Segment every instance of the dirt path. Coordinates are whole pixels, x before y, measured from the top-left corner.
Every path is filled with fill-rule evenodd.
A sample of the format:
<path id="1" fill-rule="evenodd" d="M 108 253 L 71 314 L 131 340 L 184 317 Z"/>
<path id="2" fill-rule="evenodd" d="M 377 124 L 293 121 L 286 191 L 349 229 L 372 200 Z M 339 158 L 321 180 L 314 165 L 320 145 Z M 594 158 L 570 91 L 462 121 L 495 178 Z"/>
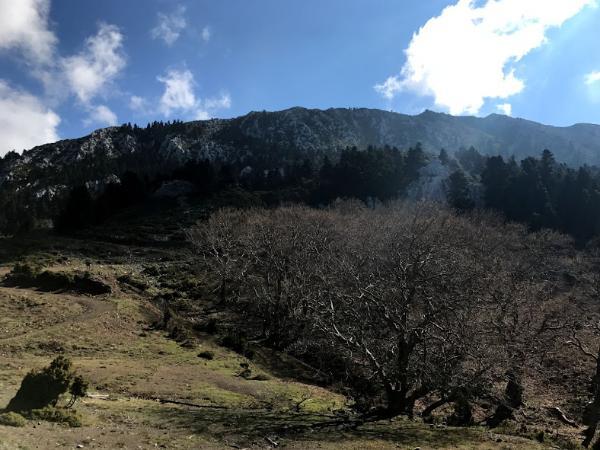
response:
<path id="1" fill-rule="evenodd" d="M 50 302 L 54 299 L 59 298 L 64 301 L 70 301 L 80 305 L 84 310 L 80 313 L 46 327 L 25 332 L 6 338 L 0 338 L 0 343 L 9 343 L 18 339 L 29 338 L 62 328 L 74 324 L 79 324 L 95 320 L 107 313 L 116 312 L 116 305 L 112 302 L 100 297 L 75 296 L 70 294 L 44 293 L 34 290 L 22 288 L 16 288 L 0 286 L 0 295 L 13 296 L 29 295 L 35 298 L 41 298 Z"/>

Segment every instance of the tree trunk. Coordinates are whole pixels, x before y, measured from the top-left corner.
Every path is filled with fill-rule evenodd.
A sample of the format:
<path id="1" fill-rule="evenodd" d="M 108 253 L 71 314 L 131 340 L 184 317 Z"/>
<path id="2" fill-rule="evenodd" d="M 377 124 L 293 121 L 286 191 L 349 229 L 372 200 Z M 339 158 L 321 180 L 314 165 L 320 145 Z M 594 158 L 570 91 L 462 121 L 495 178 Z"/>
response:
<path id="1" fill-rule="evenodd" d="M 596 359 L 596 372 L 592 380 L 591 390 L 593 393 L 593 400 L 586 408 L 583 420 L 588 427 L 584 433 L 585 438 L 582 444 L 585 448 L 590 445 L 594 438 L 600 417 L 600 348 L 598 351 L 598 356 Z"/>
<path id="2" fill-rule="evenodd" d="M 429 417 L 433 412 L 435 410 L 447 404 L 447 403 L 451 400 L 447 398 L 443 398 L 429 405 L 421 414 L 422 417 L 425 418 Z"/>
<path id="3" fill-rule="evenodd" d="M 512 370 L 507 373 L 508 380 L 505 390 L 503 401 L 498 405 L 494 414 L 488 421 L 488 425 L 493 428 L 497 427 L 505 420 L 513 418 L 514 411 L 523 405 L 523 388 L 521 382 L 521 375 L 519 370 Z"/>
<path id="4" fill-rule="evenodd" d="M 419 388 L 409 395 L 404 389 L 397 390 L 389 389 L 386 391 L 387 397 L 387 406 L 383 416 L 389 418 L 401 415 L 406 415 L 412 419 L 414 416 L 414 408 L 416 401 L 426 395 L 429 391 L 424 388 Z"/>
<path id="5" fill-rule="evenodd" d="M 224 304 L 226 299 L 226 281 L 224 277 L 221 282 L 219 297 L 221 305 L 222 304 Z"/>
<path id="6" fill-rule="evenodd" d="M 472 407 L 467 396 L 463 395 L 459 395 L 454 404 L 454 411 L 448 422 L 450 425 L 463 427 L 473 425 L 473 420 Z"/>

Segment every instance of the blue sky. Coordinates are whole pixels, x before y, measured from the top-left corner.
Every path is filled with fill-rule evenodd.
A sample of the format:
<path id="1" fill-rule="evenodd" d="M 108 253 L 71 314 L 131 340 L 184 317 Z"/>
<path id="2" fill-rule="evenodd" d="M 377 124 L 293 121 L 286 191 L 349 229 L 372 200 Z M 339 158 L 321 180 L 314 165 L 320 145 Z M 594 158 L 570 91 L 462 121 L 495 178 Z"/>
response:
<path id="1" fill-rule="evenodd" d="M 336 107 L 371 107 L 416 114 L 427 108 L 457 114 L 486 115 L 495 111 L 555 125 L 589 122 L 600 123 L 600 53 L 596 50 L 600 37 L 600 8 L 591 0 L 115 0 L 0 0 L 0 155 L 11 149 L 21 150 L 47 141 L 82 136 L 97 128 L 131 121 L 145 126 L 148 121 L 238 116 L 253 110 L 278 110 L 294 106 L 321 108 Z"/>

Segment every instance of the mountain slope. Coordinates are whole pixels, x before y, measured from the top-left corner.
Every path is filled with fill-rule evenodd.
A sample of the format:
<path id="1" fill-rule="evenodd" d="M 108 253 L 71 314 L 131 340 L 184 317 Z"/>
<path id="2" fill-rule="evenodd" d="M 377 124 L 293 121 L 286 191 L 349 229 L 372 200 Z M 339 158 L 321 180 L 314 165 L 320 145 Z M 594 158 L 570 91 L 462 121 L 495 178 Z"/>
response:
<path id="1" fill-rule="evenodd" d="M 281 167 L 288 163 L 300 161 L 305 158 L 319 160 L 325 155 L 335 158 L 336 152 L 348 146 L 365 147 L 387 145 L 404 149 L 421 141 L 425 150 L 436 153 L 443 147 L 452 152 L 471 145 L 484 154 L 516 155 L 517 159 L 538 154 L 545 148 L 552 150 L 557 160 L 571 165 L 600 164 L 600 126 L 584 124 L 561 128 L 498 115 L 491 115 L 485 118 L 459 117 L 427 111 L 417 116 L 367 109 L 339 109 L 315 110 L 294 108 L 278 112 L 254 112 L 236 119 L 200 121 L 186 123 L 158 124 L 144 128 L 126 126 L 101 129 L 86 137 L 39 146 L 20 155 L 12 153 L 0 160 L 0 212 L 17 208 L 43 209 L 37 216 L 44 216 L 44 209 L 62 197 L 74 185 L 85 183 L 94 191 L 129 170 L 149 176 L 168 172 L 188 161 L 207 158 L 261 169 Z"/>

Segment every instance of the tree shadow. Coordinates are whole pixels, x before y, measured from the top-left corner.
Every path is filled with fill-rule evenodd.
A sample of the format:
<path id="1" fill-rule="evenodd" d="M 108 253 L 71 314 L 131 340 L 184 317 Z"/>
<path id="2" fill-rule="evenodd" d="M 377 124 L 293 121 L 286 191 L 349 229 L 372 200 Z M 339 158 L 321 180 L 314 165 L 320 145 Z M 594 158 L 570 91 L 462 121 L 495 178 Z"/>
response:
<path id="1" fill-rule="evenodd" d="M 231 409 L 227 410 L 195 409 L 169 407 L 160 409 L 160 420 L 175 426 L 191 430 L 195 433 L 204 435 L 245 446 L 256 444 L 264 444 L 267 438 L 276 441 L 315 441 L 332 442 L 381 440 L 404 445 L 425 445 L 435 447 L 457 446 L 466 442 L 482 442 L 483 436 L 475 430 L 464 428 L 439 428 L 402 418 L 391 421 L 370 422 L 354 427 L 351 422 L 324 416 L 260 410 L 251 410 Z"/>

